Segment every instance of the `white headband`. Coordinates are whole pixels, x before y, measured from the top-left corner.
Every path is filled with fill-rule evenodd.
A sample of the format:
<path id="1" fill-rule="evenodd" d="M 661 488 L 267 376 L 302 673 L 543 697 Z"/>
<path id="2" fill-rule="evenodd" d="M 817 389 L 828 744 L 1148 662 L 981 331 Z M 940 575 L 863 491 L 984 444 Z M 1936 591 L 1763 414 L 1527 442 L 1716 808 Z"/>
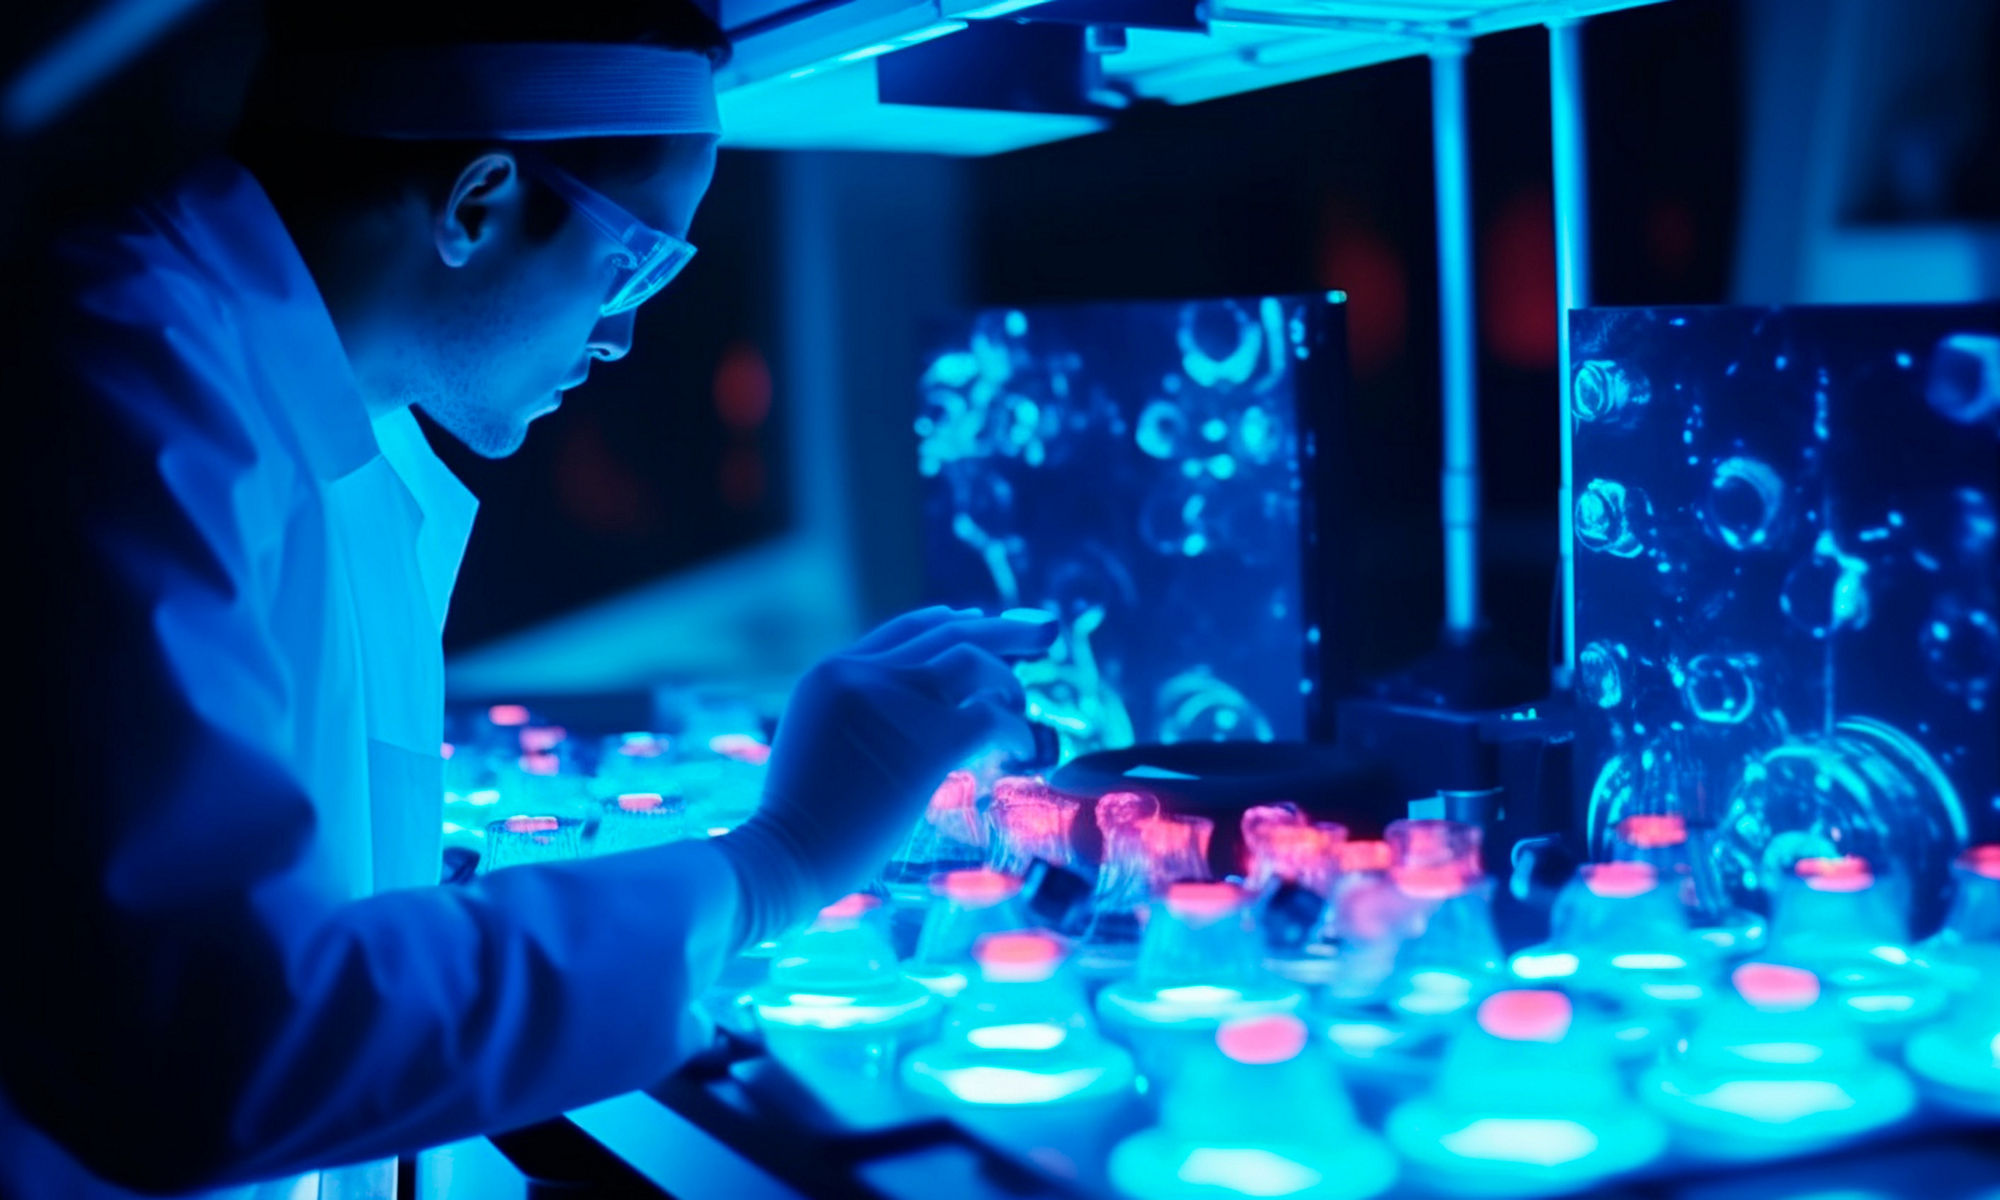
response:
<path id="1" fill-rule="evenodd" d="M 396 140 L 554 140 L 614 136 L 721 133 L 711 62 L 701 53 L 634 44 L 552 43 L 490 43 L 316 55 L 282 55 L 266 62 L 254 89 L 250 107 L 268 122 L 347 134 Z"/>

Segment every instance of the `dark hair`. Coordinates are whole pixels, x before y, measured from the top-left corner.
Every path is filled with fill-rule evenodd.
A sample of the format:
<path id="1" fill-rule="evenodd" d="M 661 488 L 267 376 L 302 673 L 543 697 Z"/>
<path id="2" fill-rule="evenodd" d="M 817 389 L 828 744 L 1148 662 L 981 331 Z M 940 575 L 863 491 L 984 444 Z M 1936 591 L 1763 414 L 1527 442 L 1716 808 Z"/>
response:
<path id="1" fill-rule="evenodd" d="M 507 4 L 488 0 L 266 0 L 267 62 L 282 54 L 506 42 L 585 42 L 645 44 L 702 53 L 719 65 L 729 57 L 730 42 L 710 16 L 692 0 L 566 0 L 548 5 Z M 376 206 L 418 189 L 432 202 L 441 202 L 464 165 L 483 152 L 508 146 L 504 141 L 396 141 L 289 129 L 264 119 L 252 101 L 230 143 L 231 153 L 253 173 L 287 219 Z M 536 143 L 535 149 L 583 179 L 609 183 L 646 177 L 660 168 L 671 139 L 665 136 L 588 138 Z M 528 234 L 539 239 L 551 236 L 567 218 L 569 207 L 546 188 L 536 187 L 529 193 Z"/>

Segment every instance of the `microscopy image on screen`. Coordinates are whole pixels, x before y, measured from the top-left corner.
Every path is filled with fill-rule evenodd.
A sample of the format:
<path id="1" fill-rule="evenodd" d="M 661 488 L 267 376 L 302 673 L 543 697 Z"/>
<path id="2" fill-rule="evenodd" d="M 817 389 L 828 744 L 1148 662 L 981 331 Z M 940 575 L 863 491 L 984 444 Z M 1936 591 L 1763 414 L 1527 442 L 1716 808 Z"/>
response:
<path id="1" fill-rule="evenodd" d="M 1995 831 L 2000 779 L 1995 743 L 2000 724 L 2000 625 L 1996 625 L 1995 507 L 2000 478 L 2000 307 L 1592 310 L 1572 315 L 1578 686 L 1582 713 L 1579 782 L 1595 847 L 1624 815 L 1679 811 L 1700 834 L 1711 902 L 1751 906 L 1801 856 L 1857 854 L 1910 888 L 1921 919 L 1955 846 Z"/>
<path id="2" fill-rule="evenodd" d="M 1301 738 L 1316 700 L 1319 586 L 1300 566 L 1315 527 L 1311 487 L 1317 414 L 1337 406 L 1344 352 L 1341 297 L 1335 295 L 1088 305 L 980 312 L 941 329 L 923 366 L 917 436 L 928 586 L 933 600 L 962 605 L 1041 607 L 1060 615 L 1064 631 L 1051 661 L 1021 667 L 1036 716 L 1062 733 L 1064 756 L 1140 743 Z"/>

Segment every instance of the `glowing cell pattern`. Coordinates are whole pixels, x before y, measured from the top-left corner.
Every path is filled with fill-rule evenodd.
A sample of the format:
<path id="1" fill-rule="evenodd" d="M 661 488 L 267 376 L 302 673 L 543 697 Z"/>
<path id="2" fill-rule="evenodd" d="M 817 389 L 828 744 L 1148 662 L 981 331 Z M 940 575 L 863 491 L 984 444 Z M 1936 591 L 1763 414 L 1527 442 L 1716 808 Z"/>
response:
<path id="1" fill-rule="evenodd" d="M 1650 388 L 1644 376 L 1615 361 L 1591 360 L 1578 365 L 1574 375 L 1572 389 L 1572 411 L 1577 421 L 1584 423 L 1626 424 L 1633 421 L 1651 398 Z"/>
<path id="2" fill-rule="evenodd" d="M 1754 656 L 1728 656 L 1717 654 L 1701 654 L 1691 659 L 1685 667 L 1681 689 L 1688 711 L 1698 720 L 1713 724 L 1735 725 L 1744 722 L 1756 710 L 1757 690 L 1753 672 L 1757 661 Z"/>
<path id="3" fill-rule="evenodd" d="M 1628 661 L 1628 653 L 1623 645 L 1600 640 L 1592 642 L 1581 649 L 1578 658 L 1578 680 L 1580 697 L 1586 702 L 1605 709 L 1616 708 L 1625 698 L 1624 675 Z"/>
<path id="4" fill-rule="evenodd" d="M 1957 595 L 1948 593 L 1938 596 L 1918 637 L 1927 675 L 1938 688 L 1960 699 L 1974 712 L 1985 710 L 2000 679 L 2000 624 L 1989 609 L 1973 605 Z"/>
<path id="5" fill-rule="evenodd" d="M 1771 547 L 1784 510 L 1785 486 L 1777 474 L 1765 461 L 1737 455 L 1717 462 L 1702 510 L 1703 527 L 1710 537 L 1731 550 L 1741 552 Z"/>
<path id="6" fill-rule="evenodd" d="M 1965 425 L 1982 424 L 2000 416 L 2000 336 L 1987 333 L 1960 332 L 1949 335 L 1940 340 L 1932 354 L 1925 395 L 1931 408 L 1946 419 Z"/>
<path id="7" fill-rule="evenodd" d="M 1623 558 L 1635 558 L 1646 550 L 1641 531 L 1651 516 L 1650 503 L 1643 491 L 1628 488 L 1622 483 L 1601 478 L 1591 480 L 1576 499 L 1573 525 L 1579 542 L 1588 550 Z"/>

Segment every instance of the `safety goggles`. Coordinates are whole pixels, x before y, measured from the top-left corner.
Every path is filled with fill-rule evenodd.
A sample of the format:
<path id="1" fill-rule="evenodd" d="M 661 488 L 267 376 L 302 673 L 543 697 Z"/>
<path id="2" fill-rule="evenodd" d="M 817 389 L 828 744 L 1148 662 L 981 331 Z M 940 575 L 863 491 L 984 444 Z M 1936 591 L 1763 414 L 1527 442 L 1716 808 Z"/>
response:
<path id="1" fill-rule="evenodd" d="M 620 247 L 616 259 L 619 272 L 610 295 L 600 311 L 607 317 L 631 311 L 666 287 L 692 259 L 697 248 L 683 239 L 649 227 L 619 205 L 539 155 L 523 153 L 517 156 L 522 165 L 569 203 L 575 211 Z"/>

